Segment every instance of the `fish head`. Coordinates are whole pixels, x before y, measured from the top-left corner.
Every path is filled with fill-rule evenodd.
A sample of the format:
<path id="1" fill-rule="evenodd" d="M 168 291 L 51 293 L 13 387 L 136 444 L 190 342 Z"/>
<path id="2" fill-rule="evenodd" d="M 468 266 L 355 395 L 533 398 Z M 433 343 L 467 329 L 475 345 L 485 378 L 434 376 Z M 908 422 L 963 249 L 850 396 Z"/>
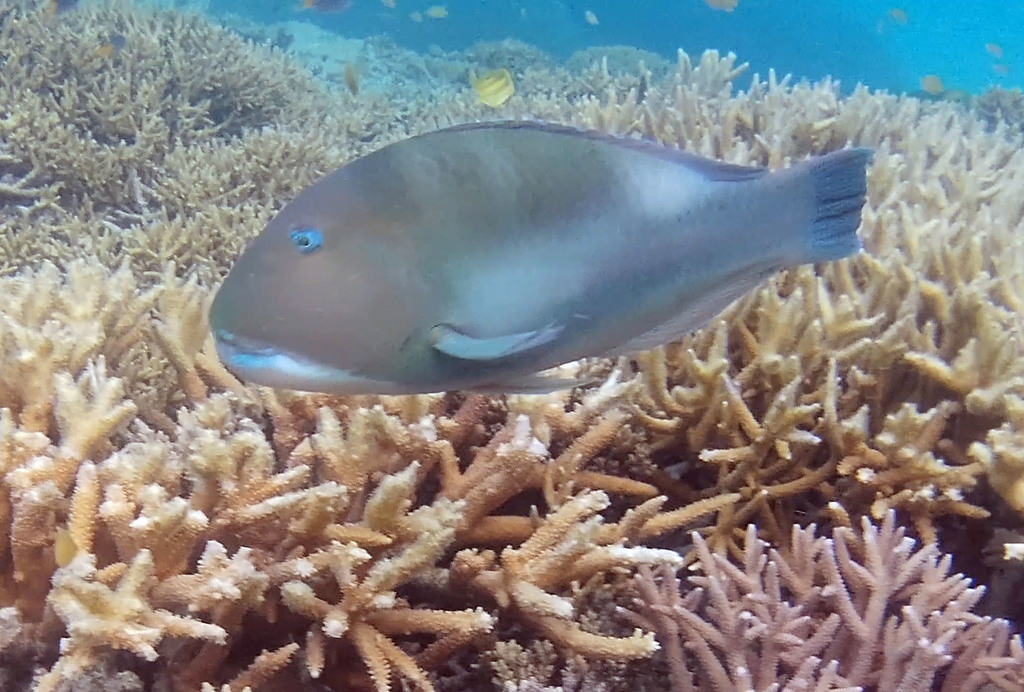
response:
<path id="1" fill-rule="evenodd" d="M 226 367 L 243 380 L 274 387 L 345 394 L 395 392 L 409 341 L 419 325 L 432 293 L 419 269 L 410 235 L 400 222 L 386 218 L 346 180 L 347 172 L 343 169 L 308 188 L 278 214 L 242 253 L 218 291 L 210 308 L 210 322 L 219 356 Z"/>

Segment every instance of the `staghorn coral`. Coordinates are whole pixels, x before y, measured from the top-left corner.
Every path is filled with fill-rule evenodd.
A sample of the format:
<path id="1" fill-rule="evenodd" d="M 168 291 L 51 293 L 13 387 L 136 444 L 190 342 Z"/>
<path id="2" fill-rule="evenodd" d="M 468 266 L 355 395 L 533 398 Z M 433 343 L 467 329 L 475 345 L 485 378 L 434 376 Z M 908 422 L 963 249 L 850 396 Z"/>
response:
<path id="1" fill-rule="evenodd" d="M 162 279 L 164 267 L 173 260 L 179 271 L 211 280 L 237 255 L 247 235 L 263 225 L 277 206 L 345 158 L 344 142 L 357 148 L 369 137 L 360 131 L 398 118 L 377 118 L 386 103 L 354 102 L 334 94 L 280 51 L 253 45 L 197 16 L 140 8 L 123 1 L 87 5 L 54 19 L 36 3 L 5 11 L 0 26 L 0 170 L 4 184 L 0 188 L 0 269 L 5 273 L 49 259 L 61 265 L 71 257 L 94 256 L 114 268 L 127 257 L 153 281 Z M 124 47 L 107 57 L 96 50 L 114 34 L 124 39 Z"/>
<path id="2" fill-rule="evenodd" d="M 814 526 L 795 528 L 787 549 L 768 548 L 752 526 L 748 529 L 741 562 L 711 552 L 699 536 L 694 536 L 698 572 L 683 591 L 671 570 L 662 570 L 660 583 L 646 567 L 639 576 L 637 610 L 625 612 L 634 624 L 657 631 L 667 653 L 674 690 L 820 689 L 941 690 L 1019 689 L 1024 683 L 1024 646 L 1005 620 L 986 618 L 971 612 L 983 593 L 960 574 L 949 574 L 951 560 L 930 543 L 918 548 L 895 523 L 895 513 L 890 509 L 879 527 L 864 518 L 860 531 L 839 527 L 830 538 L 816 536 Z"/>
<path id="3" fill-rule="evenodd" d="M 250 45 L 200 19 L 113 3 L 51 21 L 29 9 L 6 13 L 0 31 L 6 59 L 0 67 L 1 258 L 0 305 L 0 606 L 0 665 L 22 686 L 38 665 L 46 685 L 145 670 L 145 679 L 169 689 L 277 689 L 315 682 L 329 689 L 482 688 L 495 683 L 474 663 L 503 642 L 552 653 L 551 672 L 509 672 L 497 681 L 514 689 L 636 688 L 649 664 L 593 661 L 648 656 L 655 646 L 586 600 L 609 601 L 638 563 L 678 563 L 679 529 L 697 521 L 708 548 L 744 556 L 749 522 L 783 554 L 790 554 L 794 521 L 853 525 L 863 515 L 907 521 L 927 541 L 955 538 L 987 511 L 986 478 L 1013 504 L 1019 493 L 1020 314 L 1024 308 L 1020 279 L 1021 153 L 959 109 L 859 90 L 841 99 L 834 84 L 755 78 L 744 93 L 733 86 L 746 67 L 709 50 L 696 61 L 681 53 L 669 74 L 630 74 L 597 65 L 525 69 L 500 117 L 540 117 L 663 142 L 732 161 L 777 166 L 851 142 L 876 147 L 864 233 L 868 254 L 830 266 L 789 271 L 735 304 L 705 331 L 633 361 L 585 364 L 603 383 L 592 389 L 541 397 L 331 397 L 245 388 L 219 366 L 206 338 L 205 301 L 237 251 L 274 211 L 320 172 L 398 137 L 486 114 L 462 85 L 466 56 L 418 56 L 402 69 L 430 73 L 431 89 L 382 97 L 331 92 L 279 53 Z M 89 47 L 113 27 L 127 38 L 125 52 L 103 62 Z M 136 653 L 116 650 L 116 628 L 103 612 L 143 630 Z M 566 672 L 580 652 L 591 658 L 585 672 Z M 122 584 L 133 605 L 109 602 Z M 396 57 L 377 44 L 366 59 Z M 182 40 L 153 48 L 161 32 Z M 163 94 L 183 72 L 190 82 Z"/>

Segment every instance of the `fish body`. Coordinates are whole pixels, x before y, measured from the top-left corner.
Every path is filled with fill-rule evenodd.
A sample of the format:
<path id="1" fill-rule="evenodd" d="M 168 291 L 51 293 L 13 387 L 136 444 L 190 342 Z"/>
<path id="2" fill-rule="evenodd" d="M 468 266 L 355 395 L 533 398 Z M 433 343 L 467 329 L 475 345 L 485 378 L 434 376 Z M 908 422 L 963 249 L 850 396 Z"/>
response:
<path id="1" fill-rule="evenodd" d="M 705 3 L 709 6 L 714 9 L 722 10 L 726 12 L 730 12 L 734 11 L 738 4 L 738 0 L 705 0 Z"/>
<path id="2" fill-rule="evenodd" d="M 302 0 L 301 9 L 312 9 L 318 12 L 325 13 L 339 13 L 344 12 L 352 7 L 353 0 Z"/>
<path id="3" fill-rule="evenodd" d="M 515 92 L 514 82 L 511 74 L 505 67 L 489 71 L 478 77 L 474 71 L 470 71 L 469 80 L 473 89 L 482 103 L 493 108 L 499 108 L 507 102 Z"/>
<path id="4" fill-rule="evenodd" d="M 45 6 L 47 12 L 51 15 L 58 15 L 73 9 L 79 4 L 79 0 L 48 0 Z"/>
<path id="5" fill-rule="evenodd" d="M 107 42 L 102 43 L 95 51 L 98 56 L 105 58 L 109 58 L 120 52 L 126 46 L 126 40 L 124 36 L 119 34 L 110 34 Z"/>
<path id="6" fill-rule="evenodd" d="M 481 391 L 545 391 L 575 384 L 543 377 L 538 372 L 582 357 L 620 354 L 658 346 L 696 329 L 772 273 L 792 265 L 843 258 L 861 248 L 856 232 L 866 192 L 867 149 L 846 149 L 776 172 L 718 162 L 645 141 L 618 138 L 540 123 L 502 122 L 457 126 L 397 142 L 352 162 L 309 187 L 279 213 L 238 259 L 212 303 L 210 319 L 221 360 L 242 379 L 277 387 L 338 393 L 412 393 L 463 389 Z"/>

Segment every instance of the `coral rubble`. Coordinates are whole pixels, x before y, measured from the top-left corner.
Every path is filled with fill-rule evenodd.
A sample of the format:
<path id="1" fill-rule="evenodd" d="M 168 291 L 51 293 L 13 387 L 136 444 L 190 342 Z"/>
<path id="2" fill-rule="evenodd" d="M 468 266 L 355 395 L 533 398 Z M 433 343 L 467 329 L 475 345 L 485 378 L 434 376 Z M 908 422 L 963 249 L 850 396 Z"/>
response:
<path id="1" fill-rule="evenodd" d="M 735 86 L 747 67 L 713 51 L 671 65 L 619 47 L 580 54 L 568 68 L 515 41 L 478 46 L 460 55 L 409 56 L 380 42 L 366 47 L 371 73 L 426 74 L 430 92 L 396 80 L 350 92 L 323 83 L 282 50 L 254 45 L 197 17 L 112 1 L 52 17 L 33 2 L 13 2 L 0 13 L 0 613 L 0 686 L 49 692 L 109 679 L 127 690 L 359 689 L 653 690 L 770 689 L 896 688 L 911 677 L 925 685 L 1021 685 L 1021 645 L 1005 621 L 972 613 L 983 591 L 950 572 L 950 559 L 983 583 L 998 572 L 960 546 L 1003 540 L 1011 557 L 1019 544 L 994 528 L 1019 529 L 1024 508 L 1024 282 L 1024 150 L 964 109 L 857 89 L 845 98 L 829 80 L 814 84 L 754 76 L 745 92 Z M 634 359 L 581 363 L 602 383 L 588 389 L 543 396 L 330 397 L 245 387 L 222 368 L 211 349 L 205 313 L 209 297 L 240 248 L 282 204 L 326 170 L 404 135 L 494 115 L 543 118 L 661 142 L 734 162 L 778 166 L 850 144 L 874 147 L 862 256 L 782 273 L 731 306 L 705 330 Z M 473 65 L 514 66 L 518 92 L 495 112 L 477 103 L 463 77 Z M 96 51 L 113 33 L 124 39 L 118 51 Z M 893 650 L 850 660 L 880 640 Z M 995 614 L 1022 618 L 1020 604 Z"/>

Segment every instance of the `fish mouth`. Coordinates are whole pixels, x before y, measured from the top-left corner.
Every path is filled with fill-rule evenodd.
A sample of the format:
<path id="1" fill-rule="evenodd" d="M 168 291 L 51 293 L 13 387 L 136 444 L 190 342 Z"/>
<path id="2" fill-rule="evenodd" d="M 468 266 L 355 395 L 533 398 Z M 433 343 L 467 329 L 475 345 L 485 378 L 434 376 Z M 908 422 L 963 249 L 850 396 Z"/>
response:
<path id="1" fill-rule="evenodd" d="M 354 371 L 335 367 L 316 362 L 303 355 L 287 351 L 258 340 L 238 335 L 223 329 L 213 329 L 217 355 L 227 370 L 244 382 L 277 388 L 337 394 L 393 394 L 404 393 L 404 387 L 399 383 L 375 380 L 360 375 Z"/>
<path id="2" fill-rule="evenodd" d="M 214 329 L 213 333 L 219 355 L 222 348 L 232 356 L 245 355 L 271 355 L 277 350 L 263 342 L 247 337 L 243 337 L 224 329 Z M 223 358 L 225 365 L 229 365 L 229 359 Z"/>

